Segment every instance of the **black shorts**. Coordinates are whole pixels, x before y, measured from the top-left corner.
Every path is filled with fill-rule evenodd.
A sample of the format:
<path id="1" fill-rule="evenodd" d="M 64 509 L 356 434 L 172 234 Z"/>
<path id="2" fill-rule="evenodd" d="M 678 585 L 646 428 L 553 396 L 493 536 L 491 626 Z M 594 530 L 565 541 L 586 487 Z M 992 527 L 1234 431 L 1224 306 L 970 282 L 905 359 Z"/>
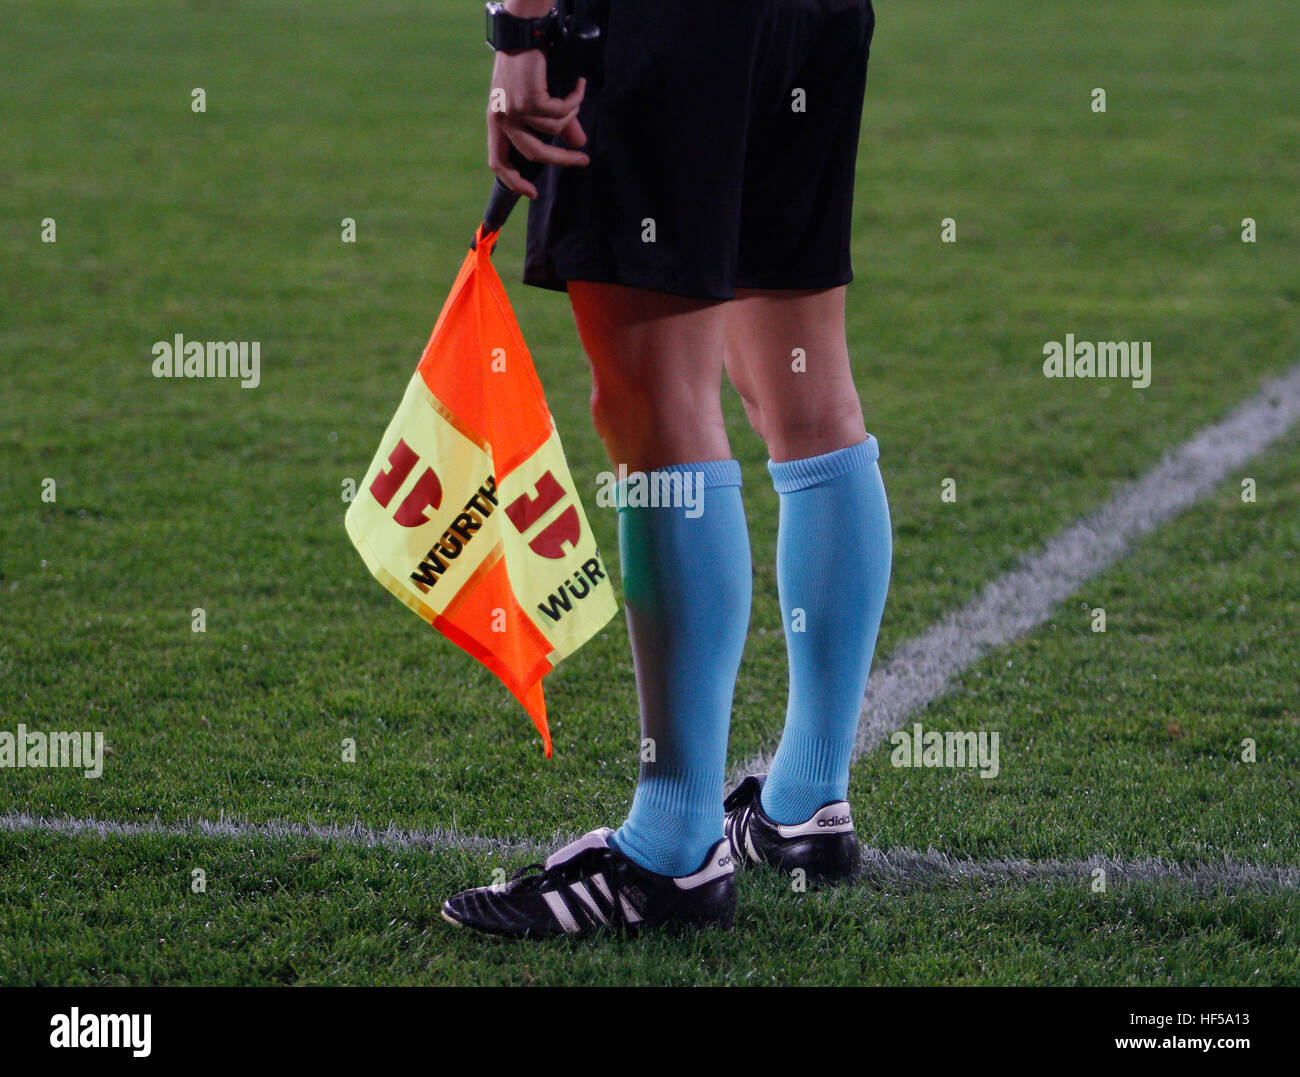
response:
<path id="1" fill-rule="evenodd" d="M 850 240 L 855 164 L 874 14 L 869 0 L 609 0 L 603 9 L 603 70 L 589 87 L 578 117 L 588 137 L 589 166 L 544 169 L 529 213 L 524 282 L 561 290 L 569 280 L 614 283 L 692 297 L 729 299 L 737 288 L 815 289 L 843 285 L 851 281 Z"/>

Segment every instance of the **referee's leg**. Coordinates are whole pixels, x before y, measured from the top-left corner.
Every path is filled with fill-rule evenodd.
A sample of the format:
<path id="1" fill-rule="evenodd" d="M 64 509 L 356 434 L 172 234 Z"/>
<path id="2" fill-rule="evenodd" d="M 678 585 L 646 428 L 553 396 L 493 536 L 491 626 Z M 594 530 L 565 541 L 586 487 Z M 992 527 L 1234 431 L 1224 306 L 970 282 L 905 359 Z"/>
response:
<path id="1" fill-rule="evenodd" d="M 748 627 L 752 586 L 748 536 L 740 494 L 740 468 L 731 456 L 721 412 L 720 393 L 726 333 L 726 302 L 681 297 L 615 285 L 570 281 L 569 290 L 579 332 L 593 370 L 593 418 L 613 463 L 663 482 L 658 489 L 691 493 L 669 504 L 619 504 L 619 542 L 626 611 L 639 696 L 642 740 L 639 780 L 630 813 L 610 843 L 650 871 L 679 877 L 700 870 L 711 848 L 723 838 L 723 788 L 732 694 Z"/>
<path id="2" fill-rule="evenodd" d="M 880 449 L 866 432 L 845 338 L 845 287 L 817 291 L 739 290 L 728 310 L 727 373 L 742 396 L 752 424 L 768 445 L 770 474 L 780 497 L 777 573 L 789 662 L 790 686 L 785 729 L 761 794 L 764 811 L 779 824 L 807 822 L 822 806 L 846 799 L 852 750 L 888 585 L 892 555 L 890 516 L 877 461 Z"/>
<path id="3" fill-rule="evenodd" d="M 739 289 L 727 309 L 726 372 L 742 399 L 752 426 L 764 440 L 774 461 L 782 462 L 814 456 L 856 444 L 866 437 L 862 410 L 850 367 L 845 327 L 846 286 L 818 290 Z"/>
<path id="4" fill-rule="evenodd" d="M 632 472 L 691 461 L 727 459 L 731 456 L 719 400 L 727 326 L 725 302 L 683 297 L 619 285 L 570 281 L 568 289 L 580 338 L 592 368 L 592 409 L 595 426 L 614 465 L 623 464 Z"/>

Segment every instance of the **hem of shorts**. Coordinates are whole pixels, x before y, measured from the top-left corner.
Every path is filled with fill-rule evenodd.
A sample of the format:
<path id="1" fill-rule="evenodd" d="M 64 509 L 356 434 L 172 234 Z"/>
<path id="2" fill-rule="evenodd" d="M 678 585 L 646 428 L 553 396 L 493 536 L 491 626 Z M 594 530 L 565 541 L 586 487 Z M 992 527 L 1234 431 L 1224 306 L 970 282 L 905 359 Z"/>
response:
<path id="1" fill-rule="evenodd" d="M 709 288 L 632 273 L 609 274 L 589 271 L 558 274 L 554 276 L 524 273 L 524 284 L 555 291 L 566 292 L 569 281 L 620 285 L 684 297 L 706 300 L 729 300 L 735 298 L 735 288 L 772 290 L 811 291 L 843 286 L 851 283 L 854 278 L 851 270 L 821 278 L 805 278 L 793 283 L 783 280 L 749 278 L 738 280 L 732 288 Z"/>
<path id="2" fill-rule="evenodd" d="M 734 291 L 646 275 L 631 273 L 612 274 L 596 271 L 576 271 L 548 276 L 523 276 L 524 284 L 560 291 L 567 291 L 567 284 L 572 281 L 618 285 L 685 297 L 706 300 L 725 300 L 734 298 Z"/>
<path id="3" fill-rule="evenodd" d="M 788 291 L 800 291 L 819 290 L 848 285 L 855 278 L 851 270 L 820 277 L 805 277 L 791 284 L 787 279 L 773 278 L 757 278 L 751 277 L 736 281 L 736 288 Z"/>

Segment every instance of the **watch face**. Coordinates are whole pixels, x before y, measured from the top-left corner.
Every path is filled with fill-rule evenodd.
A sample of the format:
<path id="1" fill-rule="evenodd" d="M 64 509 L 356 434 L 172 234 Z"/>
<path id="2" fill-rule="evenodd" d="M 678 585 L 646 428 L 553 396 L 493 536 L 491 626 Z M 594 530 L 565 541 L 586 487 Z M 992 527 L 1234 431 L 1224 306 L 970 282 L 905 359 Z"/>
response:
<path id="1" fill-rule="evenodd" d="M 498 2 L 486 3 L 486 41 L 495 50 L 509 47 L 507 43 L 501 40 L 503 36 L 499 31 L 505 21 L 502 17 L 505 13 L 504 5 Z"/>
<path id="2" fill-rule="evenodd" d="M 548 18 L 524 18 L 515 16 L 506 11 L 502 3 L 495 2 L 486 4 L 487 43 L 496 51 L 508 51 L 544 47 L 545 29 L 548 24 Z"/>

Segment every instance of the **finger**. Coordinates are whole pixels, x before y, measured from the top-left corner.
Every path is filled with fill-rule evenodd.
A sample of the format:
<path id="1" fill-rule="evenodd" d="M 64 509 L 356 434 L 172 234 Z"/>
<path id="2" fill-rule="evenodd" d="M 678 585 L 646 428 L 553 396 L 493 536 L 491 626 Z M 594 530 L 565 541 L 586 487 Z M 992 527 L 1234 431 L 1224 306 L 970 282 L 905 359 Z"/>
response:
<path id="1" fill-rule="evenodd" d="M 574 88 L 567 97 L 563 99 L 565 103 L 575 111 L 584 99 L 587 82 L 586 77 L 580 77 Z"/>
<path id="2" fill-rule="evenodd" d="M 558 118 L 535 115 L 523 110 L 506 114 L 506 123 L 521 128 L 532 128 L 549 136 L 558 135 L 572 119 L 572 113 Z"/>
<path id="3" fill-rule="evenodd" d="M 563 128 L 559 133 L 566 143 L 575 147 L 585 146 L 587 142 L 587 137 L 581 125 L 575 115 Z"/>
<path id="4" fill-rule="evenodd" d="M 529 98 L 524 109 L 531 114 L 556 118 L 562 118 L 575 111 L 583 100 L 586 86 L 586 78 L 580 78 L 573 91 L 563 99 L 540 94 L 535 98 Z"/>
<path id="5" fill-rule="evenodd" d="M 509 161 L 509 140 L 503 129 L 490 124 L 488 136 L 488 166 L 496 176 L 508 189 L 530 199 L 536 198 L 538 193 L 535 186 L 523 177 Z"/>
<path id="6" fill-rule="evenodd" d="M 575 143 L 568 136 L 565 140 L 577 145 L 585 144 L 586 138 L 580 125 L 576 125 L 577 109 L 558 118 L 533 116 L 520 112 L 506 115 L 506 123 L 541 132 L 548 136 L 559 135 L 573 127 L 579 135 L 579 141 Z"/>
<path id="7" fill-rule="evenodd" d="M 508 165 L 493 169 L 498 179 L 510 190 L 531 200 L 538 198 L 538 192 L 535 186 L 522 177 L 518 171 Z"/>
<path id="8" fill-rule="evenodd" d="M 545 164 L 554 164 L 564 166 L 586 166 L 590 159 L 582 152 L 548 144 L 526 131 L 508 128 L 507 132 L 511 141 L 526 158 Z"/>

